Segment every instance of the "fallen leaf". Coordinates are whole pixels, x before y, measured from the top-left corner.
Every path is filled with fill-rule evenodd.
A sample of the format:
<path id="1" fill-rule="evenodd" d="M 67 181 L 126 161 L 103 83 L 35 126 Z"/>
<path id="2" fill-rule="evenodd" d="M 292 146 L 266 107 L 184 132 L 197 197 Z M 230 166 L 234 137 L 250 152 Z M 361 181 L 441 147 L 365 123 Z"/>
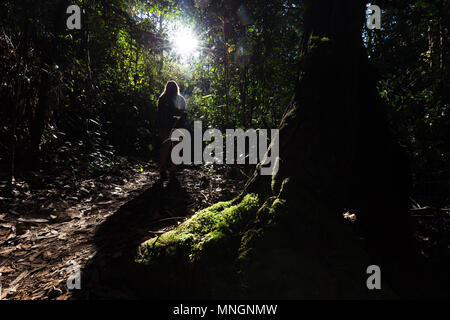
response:
<path id="1" fill-rule="evenodd" d="M 13 247 L 5 247 L 7 248 L 0 249 L 0 255 L 7 255 L 12 252 L 17 248 Z"/>
<path id="2" fill-rule="evenodd" d="M 2 266 L 4 267 L 0 267 L 0 273 L 2 274 L 6 274 L 14 271 L 15 270 L 8 266 Z"/>
<path id="3" fill-rule="evenodd" d="M 50 221 L 46 219 L 31 218 L 25 219 L 27 218 L 19 218 L 18 220 L 19 222 L 30 223 L 47 223 Z"/>

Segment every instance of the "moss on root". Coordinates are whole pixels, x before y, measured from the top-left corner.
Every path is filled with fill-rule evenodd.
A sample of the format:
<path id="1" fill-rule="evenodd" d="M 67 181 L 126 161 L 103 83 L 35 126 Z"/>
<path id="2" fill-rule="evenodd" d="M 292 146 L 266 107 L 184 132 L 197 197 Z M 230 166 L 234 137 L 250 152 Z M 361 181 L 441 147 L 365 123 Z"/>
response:
<path id="1" fill-rule="evenodd" d="M 371 264 L 364 250 L 363 243 L 336 219 L 317 219 L 317 217 L 333 213 L 317 204 L 304 206 L 302 199 L 309 200 L 306 191 L 302 193 L 304 197 L 295 197 L 291 194 L 296 188 L 292 186 L 293 179 L 285 179 L 281 184 L 278 196 L 271 196 L 263 200 L 256 194 L 252 193 L 227 202 L 222 202 L 200 211 L 173 230 L 151 239 L 140 245 L 136 261 L 140 273 L 136 275 L 142 285 L 143 295 L 147 297 L 180 298 L 279 298 L 311 298 L 315 299 L 354 298 L 379 298 L 388 292 L 388 297 L 392 297 L 389 291 L 375 292 L 368 292 L 365 283 L 366 279 L 365 268 Z"/>
<path id="2" fill-rule="evenodd" d="M 157 257 L 178 254 L 181 250 L 188 260 L 192 262 L 200 259 L 205 250 L 213 243 L 219 241 L 227 236 L 233 235 L 241 230 L 254 217 L 256 212 L 259 207 L 259 200 L 257 195 L 251 194 L 245 196 L 242 200 L 237 199 L 226 202 L 221 202 L 198 212 L 188 220 L 181 224 L 176 228 L 158 237 L 152 238 L 141 245 L 138 250 L 137 263 L 151 264 Z"/>
<path id="3" fill-rule="evenodd" d="M 257 211 L 261 204 L 259 197 L 254 193 L 225 202 L 221 202 L 200 211 L 174 229 L 158 237 L 153 238 L 141 244 L 138 250 L 136 261 L 141 272 L 139 276 L 147 286 L 144 291 L 146 296 L 154 296 L 176 298 L 206 298 L 217 297 L 221 298 L 236 297 L 239 286 L 239 271 L 235 262 L 243 231 L 249 223 L 255 219 Z M 158 287 L 158 292 L 152 292 L 153 287 Z"/>

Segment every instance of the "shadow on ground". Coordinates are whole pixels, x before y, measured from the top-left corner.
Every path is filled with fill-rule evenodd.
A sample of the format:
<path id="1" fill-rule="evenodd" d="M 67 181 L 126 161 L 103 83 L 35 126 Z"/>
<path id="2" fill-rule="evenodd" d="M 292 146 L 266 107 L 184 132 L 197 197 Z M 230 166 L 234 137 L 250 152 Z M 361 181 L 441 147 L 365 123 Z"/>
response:
<path id="1" fill-rule="evenodd" d="M 138 295 L 140 284 L 136 274 L 134 261 L 136 250 L 139 244 L 155 236 L 157 231 L 161 232 L 180 221 L 188 214 L 187 205 L 192 201 L 188 193 L 176 178 L 166 182 L 159 180 L 141 194 L 128 202 L 121 207 L 104 222 L 98 229 L 94 238 L 96 254 L 82 271 L 81 290 L 77 290 L 73 297 L 75 299 L 127 299 L 146 298 Z"/>
<path id="2" fill-rule="evenodd" d="M 164 183 L 160 180 L 121 207 L 99 226 L 93 240 L 96 248 L 96 254 L 82 271 L 81 290 L 74 291 L 73 299 L 151 299 L 173 297 L 178 298 L 182 293 L 170 291 L 176 289 L 157 287 L 169 283 L 177 283 L 177 288 L 182 288 L 185 282 L 187 287 L 190 282 L 185 279 L 164 279 L 166 272 L 160 270 L 156 276 L 157 282 L 148 283 L 145 276 L 141 276 L 139 266 L 134 261 L 136 250 L 140 243 L 153 237 L 160 232 L 166 231 L 184 219 L 188 214 L 188 206 L 194 201 L 186 189 L 186 185 L 175 179 Z M 449 263 L 445 261 L 437 261 L 432 265 L 423 268 L 416 263 L 412 263 L 397 273 L 402 275 L 397 281 L 403 289 L 399 293 L 399 297 L 410 298 L 448 298 L 448 289 L 449 277 L 448 270 L 444 270 Z M 261 284 L 271 295 L 278 284 L 271 286 L 265 280 L 273 273 L 273 269 L 266 269 L 269 273 L 267 278 L 257 277 L 256 282 Z M 198 274 L 198 279 L 205 279 L 204 274 Z M 263 259 L 268 249 L 264 247 Z M 280 247 L 275 244 L 274 251 Z"/>

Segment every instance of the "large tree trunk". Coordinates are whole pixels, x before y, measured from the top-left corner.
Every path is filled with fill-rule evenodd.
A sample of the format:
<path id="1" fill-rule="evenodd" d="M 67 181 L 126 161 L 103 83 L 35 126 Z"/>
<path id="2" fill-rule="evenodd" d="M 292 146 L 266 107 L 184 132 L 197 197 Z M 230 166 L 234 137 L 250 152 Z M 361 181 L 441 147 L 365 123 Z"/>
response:
<path id="1" fill-rule="evenodd" d="M 366 285 L 366 268 L 372 264 L 379 265 L 389 280 L 398 275 L 391 266 L 398 264 L 401 249 L 408 248 L 408 173 L 406 164 L 389 135 L 385 112 L 376 90 L 376 79 L 370 67 L 361 36 L 365 15 L 365 2 L 353 0 L 307 0 L 305 4 L 305 28 L 301 48 L 301 71 L 291 104 L 282 121 L 280 129 L 280 170 L 271 180 L 257 171 L 247 185 L 243 194 L 231 204 L 220 205 L 199 213 L 171 233 L 149 241 L 140 247 L 140 261 L 151 270 L 162 270 L 184 279 L 186 287 L 181 287 L 175 282 L 163 286 L 171 286 L 168 292 L 211 297 L 236 296 L 236 283 L 245 288 L 240 292 L 243 297 L 274 298 L 332 298 L 389 296 L 393 293 L 383 284 L 383 292 L 368 292 Z M 354 211 L 367 241 L 362 241 L 343 220 L 342 215 L 345 209 Z M 199 231 L 197 222 L 213 223 L 225 219 L 230 226 L 227 231 L 208 225 Z M 190 275 L 180 274 L 178 270 L 193 270 Z M 260 203 L 255 210 L 253 201 Z M 182 290 L 188 286 L 190 292 Z"/>
<path id="2" fill-rule="evenodd" d="M 271 193 L 277 195 L 285 178 L 290 178 L 295 201 L 304 196 L 308 198 L 307 206 L 315 206 L 314 202 L 325 204 L 329 211 L 337 214 L 346 209 L 354 211 L 371 241 L 389 249 L 395 247 L 398 242 L 408 238 L 408 207 L 409 181 L 407 160 L 397 145 L 393 142 L 388 129 L 385 110 L 376 90 L 376 76 L 370 66 L 361 35 L 364 19 L 365 1 L 306 1 L 305 28 L 302 44 L 302 66 L 292 103 L 281 124 L 280 137 L 280 171 L 273 179 Z M 260 178 L 255 175 L 248 185 L 247 191 L 258 191 L 255 187 L 261 185 Z M 316 219 L 330 219 L 327 215 Z"/>

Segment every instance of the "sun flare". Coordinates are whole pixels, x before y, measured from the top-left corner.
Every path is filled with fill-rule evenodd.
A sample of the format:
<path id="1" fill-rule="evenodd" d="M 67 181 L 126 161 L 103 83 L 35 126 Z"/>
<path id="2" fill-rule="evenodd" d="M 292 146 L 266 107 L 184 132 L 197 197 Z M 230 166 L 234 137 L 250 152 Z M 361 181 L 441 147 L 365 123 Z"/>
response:
<path id="1" fill-rule="evenodd" d="M 191 28 L 184 27 L 176 28 L 173 33 L 174 35 L 171 41 L 174 49 L 177 54 L 184 57 L 196 56 L 198 53 L 199 41 L 196 35 Z"/>

